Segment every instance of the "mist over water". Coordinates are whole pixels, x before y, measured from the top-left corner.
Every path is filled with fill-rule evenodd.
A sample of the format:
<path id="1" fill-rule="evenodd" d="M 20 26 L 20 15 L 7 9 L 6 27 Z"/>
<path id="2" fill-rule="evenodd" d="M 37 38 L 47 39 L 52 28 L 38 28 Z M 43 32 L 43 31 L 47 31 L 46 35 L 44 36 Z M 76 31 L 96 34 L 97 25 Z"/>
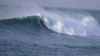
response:
<path id="1" fill-rule="evenodd" d="M 1 0 L 0 5 L 0 19 L 5 19 L 10 18 L 21 17 L 30 16 L 36 14 L 37 12 L 41 12 L 44 10 L 42 8 L 38 6 L 35 2 L 30 0 L 31 1 L 25 0 Z"/>
<path id="2" fill-rule="evenodd" d="M 46 26 L 54 31 L 61 33 L 68 34 L 68 35 L 72 35 L 87 36 L 99 36 L 100 34 L 100 30 L 99 32 L 100 27 L 98 21 L 86 11 L 82 10 L 68 10 L 64 11 L 58 10 L 52 10 L 52 9 L 48 11 L 51 13 L 53 14 L 51 14 L 44 19 Z"/>

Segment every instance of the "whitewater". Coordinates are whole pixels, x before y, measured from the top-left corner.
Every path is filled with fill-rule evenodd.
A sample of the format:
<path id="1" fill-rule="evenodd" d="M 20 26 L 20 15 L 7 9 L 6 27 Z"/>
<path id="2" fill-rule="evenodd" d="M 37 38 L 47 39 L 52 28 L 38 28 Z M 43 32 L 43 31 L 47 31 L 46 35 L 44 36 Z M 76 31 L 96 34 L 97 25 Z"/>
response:
<path id="1" fill-rule="evenodd" d="M 27 1 L 23 3 L 22 0 L 18 5 L 16 0 L 16 4 L 11 4 L 8 2 L 4 3 L 7 5 L 11 5 L 8 7 L 1 7 L 0 10 L 0 56 L 99 56 L 100 54 L 100 18 L 100 11 L 98 10 L 89 10 L 73 9 L 59 8 L 45 7 L 41 7 L 34 3 L 35 4 L 31 3 L 31 2 L 26 5 Z M 12 5 L 14 6 L 11 6 Z"/>

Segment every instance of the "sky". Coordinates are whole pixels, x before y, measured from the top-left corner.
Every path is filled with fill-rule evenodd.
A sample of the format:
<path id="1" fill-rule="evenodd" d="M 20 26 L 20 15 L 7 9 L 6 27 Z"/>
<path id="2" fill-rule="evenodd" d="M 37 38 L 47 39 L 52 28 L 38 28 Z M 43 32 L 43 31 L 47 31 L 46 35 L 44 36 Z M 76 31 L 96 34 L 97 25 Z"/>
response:
<path id="1" fill-rule="evenodd" d="M 23 16 L 29 16 L 33 15 L 33 14 L 38 12 L 43 11 L 41 7 L 38 6 L 35 2 L 28 0 L 0 0 L 0 19 L 3 19 L 17 17 L 23 17 L 21 16 L 25 17 Z"/>
<path id="2" fill-rule="evenodd" d="M 36 13 L 42 11 L 43 12 L 44 11 L 43 8 L 40 7 L 55 7 L 68 8 L 83 9 L 89 9 L 96 10 L 100 10 L 100 0 L 0 0 L 0 18 L 8 18 L 15 17 L 24 16 L 33 15 L 31 14 Z"/>
<path id="3" fill-rule="evenodd" d="M 39 6 L 43 6 L 43 7 L 64 7 L 64 8 L 76 8 L 76 9 L 96 9 L 96 10 L 100 10 L 100 0 L 0 0 L 0 4 L 17 4 L 17 3 L 23 3 L 24 5 L 29 3 L 32 3 L 33 2 L 33 3 L 37 3 Z M 28 2 L 26 3 L 26 1 Z M 24 3 L 25 2 L 25 3 Z"/>
<path id="4" fill-rule="evenodd" d="M 100 10 L 100 0 L 35 0 L 39 5 L 49 7 L 47 6 L 54 7 L 60 7 L 71 8 L 84 9 L 93 9 Z"/>

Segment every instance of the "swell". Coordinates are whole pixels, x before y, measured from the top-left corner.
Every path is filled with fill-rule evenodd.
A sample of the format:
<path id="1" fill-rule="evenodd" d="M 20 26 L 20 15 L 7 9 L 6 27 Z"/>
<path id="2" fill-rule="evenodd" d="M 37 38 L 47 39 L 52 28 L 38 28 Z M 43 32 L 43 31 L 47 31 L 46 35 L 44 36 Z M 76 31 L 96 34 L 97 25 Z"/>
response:
<path id="1" fill-rule="evenodd" d="M 72 36 L 61 34 L 52 33 L 54 34 L 52 35 L 47 33 L 47 31 L 45 32 L 43 31 L 42 27 L 44 28 L 50 32 L 51 30 L 48 29 L 45 25 L 42 19 L 42 17 L 34 16 L 30 16 L 26 17 L 20 18 L 15 18 L 0 20 L 0 39 L 5 39 L 3 38 L 8 39 L 8 38 L 11 39 L 15 39 L 23 41 L 26 41 L 26 43 L 29 39 L 29 42 L 34 42 L 35 40 L 37 44 L 42 44 L 46 45 L 51 44 L 64 45 L 65 47 L 76 48 L 78 47 L 76 46 L 100 46 L 99 42 L 100 38 L 80 38 L 80 36 Z M 40 24 L 41 24 L 42 26 L 41 28 Z M 75 47 L 70 47 L 73 46 Z M 40 23 L 39 25 L 39 21 Z M 4 31 L 5 29 L 5 33 Z M 41 32 L 40 30 L 41 29 Z"/>
<path id="2" fill-rule="evenodd" d="M 37 31 L 41 29 L 42 31 L 45 30 L 46 32 L 49 32 L 49 33 L 55 33 L 55 34 L 59 34 L 59 33 L 56 32 L 50 29 L 45 24 L 43 20 L 43 17 L 40 17 L 40 16 L 27 16 L 27 17 L 22 17 L 22 18 L 9 18 L 9 19 L 2 19 L 2 20 L 0 20 L 0 27 L 1 29 L 8 29 L 9 28 L 9 26 L 13 27 L 13 28 L 23 32 L 25 32 L 29 34 L 36 35 L 36 34 L 30 32 L 30 29 L 38 30 Z M 64 33 L 60 33 L 60 35 Z M 26 28 L 27 26 L 29 29 Z M 25 26 L 24 28 L 23 26 Z M 66 35 L 65 33 L 64 35 Z M 12 29 L 12 28 L 11 28 Z M 25 29 L 24 29 L 25 28 Z M 29 31 L 28 30 L 29 30 Z"/>
<path id="3" fill-rule="evenodd" d="M 25 33 L 31 35 L 39 36 L 39 34 L 40 32 L 45 32 L 50 33 L 51 30 L 46 27 L 43 20 L 42 21 L 42 17 L 36 16 L 26 16 L 28 17 L 18 18 L 13 18 L 0 20 L 0 31 L 2 34 L 0 35 L 2 35 L 6 34 L 5 32 L 9 32 L 7 34 L 10 33 L 14 33 L 17 34 L 22 33 L 20 34 Z M 4 32 L 4 34 L 2 33 Z M 44 30 L 45 30 L 46 31 L 44 31 Z M 16 33 L 17 32 L 19 33 Z"/>
<path id="4" fill-rule="evenodd" d="M 42 18 L 40 18 L 39 16 L 27 16 L 27 17 L 23 17 L 23 18 L 10 18 L 10 19 L 3 19 L 3 20 L 0 20 L 0 25 L 26 25 L 27 26 L 31 25 L 33 27 L 41 28 L 40 24 L 42 25 L 42 27 L 47 28 L 45 25 L 43 21 Z M 40 24 L 39 24 L 40 23 Z M 2 26 L 1 27 L 2 27 Z"/>

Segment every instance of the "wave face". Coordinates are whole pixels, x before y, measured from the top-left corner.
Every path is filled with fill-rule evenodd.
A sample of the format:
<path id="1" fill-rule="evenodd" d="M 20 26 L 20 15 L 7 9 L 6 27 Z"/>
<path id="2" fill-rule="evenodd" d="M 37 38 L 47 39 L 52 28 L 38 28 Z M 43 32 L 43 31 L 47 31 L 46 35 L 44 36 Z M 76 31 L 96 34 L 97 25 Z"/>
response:
<path id="1" fill-rule="evenodd" d="M 15 24 L 20 25 L 27 25 L 32 24 L 33 26 L 36 25 L 36 27 L 39 27 L 38 19 L 40 23 L 42 22 L 41 18 L 38 16 L 26 16 L 28 17 L 18 18 L 12 18 L 0 20 L 0 24 L 7 25 L 17 25 Z"/>
<path id="2" fill-rule="evenodd" d="M 9 19 L 3 19 L 3 20 L 0 20 L 0 24 L 1 26 L 0 26 L 0 30 L 3 31 L 3 32 L 0 32 L 0 33 L 3 33 L 3 32 L 10 32 L 10 33 L 18 34 L 18 32 L 16 32 L 16 30 L 19 31 L 20 34 L 22 32 L 22 33 L 33 34 L 33 35 L 36 35 L 34 34 L 34 30 L 37 32 L 37 31 L 39 31 L 39 30 L 44 30 L 45 29 L 45 30 L 48 29 L 49 32 L 49 29 L 47 28 L 43 22 L 43 20 L 41 20 L 42 18 L 39 17 L 39 16 L 27 16 L 27 17 L 23 17 L 23 18 L 9 18 Z M 41 27 L 41 26 L 43 26 Z M 42 27 L 44 27 L 42 28 Z M 43 28 L 45 28 L 43 29 Z M 15 32 L 14 32 L 15 31 Z M 32 31 L 33 31 L 33 32 Z M 42 32 L 43 32 L 43 31 Z M 13 34 L 12 35 L 13 35 Z"/>

